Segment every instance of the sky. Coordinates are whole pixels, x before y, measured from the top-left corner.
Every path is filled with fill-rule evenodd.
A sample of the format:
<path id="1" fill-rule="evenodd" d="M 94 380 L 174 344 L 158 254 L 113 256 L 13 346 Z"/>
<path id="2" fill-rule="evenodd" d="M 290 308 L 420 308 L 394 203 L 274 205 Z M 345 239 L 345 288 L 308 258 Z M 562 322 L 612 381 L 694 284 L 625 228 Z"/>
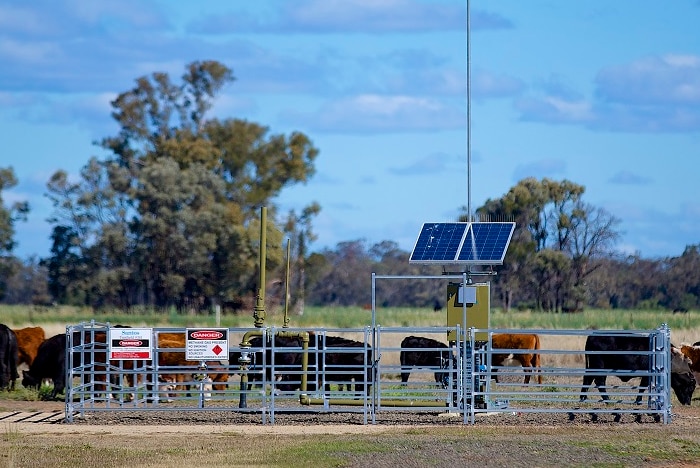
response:
<path id="1" fill-rule="evenodd" d="M 604 209 L 620 220 L 618 252 L 652 258 L 682 255 L 686 246 L 700 244 L 700 43 L 700 0 L 585 0 L 283 0 L 232 1 L 228 0 L 0 0 L 0 167 L 12 167 L 19 183 L 1 193 L 4 205 L 28 200 L 31 210 L 27 221 L 16 224 L 17 257 L 49 256 L 52 206 L 46 196 L 46 184 L 53 173 L 62 169 L 76 178 L 91 156 L 108 157 L 94 142 L 118 132 L 109 103 L 120 93 L 133 89 L 137 78 L 165 71 L 176 83 L 192 61 L 216 60 L 231 68 L 236 79 L 219 97 L 210 117 L 244 119 L 268 126 L 271 134 L 305 133 L 319 150 L 315 174 L 308 182 L 285 189 L 275 201 L 283 214 L 317 202 L 323 208 L 312 224 L 317 237 L 310 250 L 333 249 L 341 242 L 363 240 L 369 245 L 388 240 L 411 252 L 423 223 L 456 221 L 464 206 L 474 211 L 488 199 L 499 199 L 524 178 L 567 180 L 585 186 L 583 201 Z"/>

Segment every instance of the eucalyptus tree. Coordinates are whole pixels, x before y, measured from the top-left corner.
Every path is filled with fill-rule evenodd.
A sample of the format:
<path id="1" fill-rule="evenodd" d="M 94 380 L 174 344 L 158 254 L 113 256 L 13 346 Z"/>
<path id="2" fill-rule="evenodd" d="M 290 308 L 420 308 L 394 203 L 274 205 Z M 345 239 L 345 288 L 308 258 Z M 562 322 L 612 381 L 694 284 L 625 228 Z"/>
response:
<path id="1" fill-rule="evenodd" d="M 305 303 L 306 279 L 306 266 L 309 244 L 316 240 L 317 236 L 312 229 L 311 220 L 320 212 L 321 208 L 318 203 L 313 202 L 302 210 L 301 214 L 297 214 L 293 209 L 289 213 L 284 228 L 285 233 L 291 237 L 290 242 L 290 257 L 288 260 L 293 267 L 290 273 L 291 278 L 286 279 L 292 285 L 296 286 L 290 295 L 291 308 L 295 311 L 297 315 L 303 315 Z"/>
<path id="2" fill-rule="evenodd" d="M 188 64 L 180 82 L 175 84 L 165 72 L 137 78 L 134 88 L 121 94 L 112 102 L 113 116 L 120 128 L 118 134 L 104 139 L 99 144 L 112 154 L 102 161 L 91 160 L 81 175 L 82 181 L 71 183 L 60 170 L 50 181 L 49 189 L 56 211 L 54 222 L 76 233 L 84 263 L 89 272 L 86 289 L 95 292 L 100 300 L 125 306 L 133 304 L 171 305 L 199 307 L 209 300 L 233 299 L 254 288 L 257 279 L 256 262 L 259 249 L 259 214 L 262 207 L 269 207 L 268 261 L 271 270 L 282 261 L 281 232 L 275 221 L 276 207 L 273 202 L 282 189 L 292 184 L 307 181 L 314 173 L 313 162 L 319 152 L 304 134 L 295 131 L 288 136 L 270 134 L 267 127 L 238 119 L 211 119 L 207 117 L 217 96 L 234 78 L 231 69 L 215 60 Z"/>
<path id="3" fill-rule="evenodd" d="M 17 264 L 15 260 L 12 256 L 12 253 L 17 244 L 15 237 L 15 226 L 17 222 L 26 220 L 27 215 L 29 212 L 29 204 L 26 202 L 17 201 L 6 207 L 4 200 L 3 192 L 17 185 L 17 180 L 15 176 L 14 171 L 10 166 L 6 168 L 0 168 L 0 300 L 5 295 L 7 279 L 17 270 Z"/>
<path id="4" fill-rule="evenodd" d="M 681 256 L 668 259 L 665 263 L 666 267 L 665 281 L 662 282 L 666 298 L 663 304 L 670 309 L 676 310 L 677 309 L 683 310 L 696 309 L 700 307 L 700 245 L 689 245 L 684 250 Z"/>
<path id="5" fill-rule="evenodd" d="M 516 302 L 530 303 L 536 307 L 554 311 L 565 309 L 579 310 L 586 301 L 585 279 L 597 265 L 592 260 L 609 254 L 619 236 L 617 229 L 619 221 L 605 210 L 583 202 L 584 187 L 567 180 L 559 182 L 545 178 L 540 181 L 534 178 L 525 178 L 499 199 L 487 200 L 483 206 L 476 210 L 480 219 L 514 221 L 517 225 L 503 265 L 494 283 L 506 310 Z M 538 254 L 546 250 L 563 253 L 568 259 L 567 263 L 549 254 L 543 256 Z M 546 297 L 555 296 L 544 301 L 541 289 L 531 290 L 533 284 L 549 288 Z M 556 274 L 546 270 L 557 268 Z"/>
<path id="6" fill-rule="evenodd" d="M 371 275 L 373 263 L 366 246 L 366 239 L 357 240 L 338 243 L 335 250 L 325 249 L 319 254 L 324 259 L 313 257 L 315 267 L 319 268 L 312 274 L 315 280 L 308 296 L 309 302 L 315 305 L 345 306 L 358 304 L 366 305 L 371 303 Z"/>

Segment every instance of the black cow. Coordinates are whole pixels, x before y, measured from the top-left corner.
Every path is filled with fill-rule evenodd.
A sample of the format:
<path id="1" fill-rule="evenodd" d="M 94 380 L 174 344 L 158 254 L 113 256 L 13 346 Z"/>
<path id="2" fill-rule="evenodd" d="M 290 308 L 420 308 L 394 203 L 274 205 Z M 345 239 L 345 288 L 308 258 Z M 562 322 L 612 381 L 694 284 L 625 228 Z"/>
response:
<path id="1" fill-rule="evenodd" d="M 302 337 L 274 336 L 274 367 L 281 381 L 275 385 L 282 391 L 290 391 L 300 387 L 292 384 L 290 374 L 296 374 L 295 381 L 300 381 L 300 374 L 302 370 Z M 249 339 L 251 350 L 249 357 L 252 361 L 248 366 L 249 372 L 248 377 L 250 389 L 254 383 L 262 380 L 263 371 L 266 381 L 274 384 L 277 376 L 272 374 L 273 364 L 273 342 L 272 337 L 268 336 L 265 346 L 265 356 L 263 356 L 263 336 L 254 336 Z M 232 366 L 239 365 L 240 351 L 229 352 L 229 361 Z M 308 353 L 309 357 L 310 369 L 315 368 L 315 357 L 314 353 Z M 313 383 L 309 383 L 308 390 L 315 390 Z M 286 348 L 299 348 L 299 350 L 290 351 Z"/>
<path id="2" fill-rule="evenodd" d="M 337 382 L 340 386 L 343 382 L 349 386 L 354 380 L 355 392 L 369 392 L 369 386 L 373 381 L 373 366 L 371 349 L 367 348 L 366 353 L 361 350 L 352 350 L 356 348 L 366 348 L 364 343 L 342 337 L 335 336 L 321 335 L 318 341 L 318 358 L 313 362 L 319 362 L 319 371 L 324 374 L 327 382 Z M 330 392 L 330 385 L 326 382 L 325 390 Z M 365 381 L 369 384 L 366 388 Z"/>
<path id="3" fill-rule="evenodd" d="M 446 369 L 450 364 L 450 359 L 452 355 L 451 349 L 445 344 L 439 341 L 427 337 L 409 336 L 402 340 L 401 344 L 400 361 L 402 369 L 401 375 L 401 379 L 404 384 L 408 381 L 410 374 L 410 369 L 414 367 L 421 367 Z M 435 381 L 445 387 L 448 383 L 448 372 L 440 371 L 435 371 L 434 376 Z"/>
<path id="4" fill-rule="evenodd" d="M 354 384 L 356 392 L 368 391 L 370 387 L 365 387 L 365 382 L 373 382 L 372 359 L 371 349 L 367 349 L 367 354 L 355 348 L 365 348 L 365 343 L 337 336 L 319 335 L 310 332 L 307 374 L 307 391 L 314 391 L 317 387 L 317 382 L 325 378 L 325 391 L 330 392 L 330 383 L 336 383 L 341 390 L 346 384 L 348 389 Z M 286 356 L 276 357 L 276 367 L 287 366 L 282 372 L 281 380 L 278 386 L 281 390 L 290 391 L 300 388 L 300 379 L 302 371 L 302 351 L 288 351 Z"/>
<path id="5" fill-rule="evenodd" d="M 22 385 L 27 388 L 39 388 L 44 379 L 52 379 L 54 387 L 51 396 L 52 399 L 56 399 L 57 395 L 63 392 L 65 387 L 65 358 L 66 338 L 66 334 L 57 334 L 46 340 L 40 345 L 36 357 L 33 362 L 28 371 L 23 371 L 23 376 Z"/>
<path id="6" fill-rule="evenodd" d="M 354 382 L 356 391 L 365 391 L 365 382 L 371 382 L 373 373 L 371 369 L 372 355 L 368 349 L 366 360 L 369 368 L 365 371 L 365 356 L 362 350 L 357 351 L 353 348 L 364 348 L 364 343 L 336 336 L 317 335 L 311 331 L 307 354 L 307 391 L 316 391 L 321 372 L 327 372 L 326 379 L 340 385 L 345 383 L 349 385 Z M 258 380 L 264 370 L 266 381 L 273 382 L 277 376 L 280 380 L 274 383 L 277 389 L 284 391 L 293 391 L 301 388 L 302 363 L 303 355 L 301 337 L 290 337 L 275 335 L 274 368 L 278 375 L 272 375 L 272 339 L 268 342 L 264 361 L 262 351 L 262 337 L 254 336 L 249 341 L 251 345 L 251 363 L 248 369 L 261 371 L 249 374 L 249 385 Z M 241 354 L 237 351 L 229 354 L 229 362 L 235 366 Z M 325 390 L 330 391 L 330 386 L 327 382 Z"/>
<path id="7" fill-rule="evenodd" d="M 590 353 L 586 353 L 586 369 L 610 369 L 620 371 L 649 371 L 649 355 L 636 353 L 650 352 L 650 341 L 648 336 L 641 336 L 590 335 L 586 341 L 585 350 Z M 671 385 L 681 404 L 689 406 L 696 384 L 695 379 L 686 363 L 675 358 L 671 361 Z M 605 390 L 606 375 L 586 373 L 583 379 L 583 385 L 580 398 L 581 403 L 586 400 L 588 387 L 594 382 L 600 393 L 603 400 L 608 401 L 609 397 Z M 649 376 L 642 376 L 639 393 L 636 399 L 637 404 L 641 403 L 643 390 L 649 385 Z M 630 351 L 636 354 L 606 354 L 605 351 Z M 633 376 L 618 376 L 624 382 L 628 382 Z M 619 421 L 619 414 L 614 418 Z"/>
<path id="8" fill-rule="evenodd" d="M 29 388 L 39 388 L 44 379 L 51 379 L 54 385 L 51 395 L 51 399 L 56 399 L 58 394 L 65 390 L 66 363 L 66 334 L 61 333 L 53 336 L 46 340 L 40 345 L 35 359 L 28 371 L 23 371 L 22 386 Z M 73 367 L 92 365 L 97 375 L 93 385 L 97 393 L 106 393 L 107 384 L 106 379 L 106 364 L 107 352 L 106 333 L 101 331 L 93 334 L 86 334 L 83 352 L 73 351 Z M 75 332 L 73 336 L 73 346 L 81 345 L 83 340 L 80 333 Z M 88 373 L 86 380 L 91 382 L 91 377 Z"/>
<path id="9" fill-rule="evenodd" d="M 4 324 L 0 324 L 0 389 L 15 390 L 15 382 L 19 377 L 17 369 L 18 365 L 18 347 L 15 333 L 8 327 Z"/>

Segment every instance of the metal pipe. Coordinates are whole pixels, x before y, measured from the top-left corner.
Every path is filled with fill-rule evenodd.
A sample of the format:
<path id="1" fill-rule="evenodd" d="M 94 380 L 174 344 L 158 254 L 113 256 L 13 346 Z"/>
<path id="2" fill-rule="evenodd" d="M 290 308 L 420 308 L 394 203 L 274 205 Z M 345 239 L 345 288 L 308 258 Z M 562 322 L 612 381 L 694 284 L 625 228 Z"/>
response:
<path id="1" fill-rule="evenodd" d="M 308 372 L 308 349 L 310 338 L 309 332 L 304 331 L 298 332 L 284 331 L 276 332 L 276 336 L 299 338 L 302 340 L 302 359 L 301 366 L 302 370 L 300 378 L 300 389 L 303 393 L 307 391 L 307 384 L 308 380 L 307 376 Z"/>
<path id="2" fill-rule="evenodd" d="M 285 285 L 285 291 L 284 312 L 283 327 L 287 329 L 289 322 L 288 312 L 289 294 L 289 290 L 290 268 L 290 239 L 288 239 L 287 242 L 286 256 L 287 254 Z"/>
<path id="3" fill-rule="evenodd" d="M 248 365 L 252 362 L 248 352 L 243 352 L 244 349 L 250 349 L 252 345 L 249 340 L 252 336 L 262 336 L 262 330 L 251 330 L 245 333 L 240 344 L 239 345 L 242 351 L 239 360 L 239 368 L 241 377 L 240 388 L 239 408 L 247 408 L 248 378 Z"/>
<path id="4" fill-rule="evenodd" d="M 303 331 L 277 331 L 274 336 L 283 337 L 300 338 L 302 342 L 302 358 L 301 367 L 302 369 L 300 387 L 302 392 L 306 392 L 308 379 L 307 377 L 308 371 L 308 348 L 310 337 L 309 332 Z M 241 353 L 239 360 L 239 369 L 242 371 L 241 376 L 239 408 L 247 408 L 248 379 L 247 370 L 251 360 L 248 354 Z M 239 346 L 242 349 L 250 349 L 252 346 L 249 340 L 254 336 L 263 336 L 263 330 L 250 330 L 245 333 Z"/>
<path id="5" fill-rule="evenodd" d="M 266 277 L 265 273 L 266 267 L 266 238 L 267 210 L 265 206 L 261 207 L 260 234 L 259 261 L 259 283 L 258 292 L 256 298 L 256 303 L 254 309 L 254 326 L 258 328 L 263 328 L 265 317 L 265 308 L 264 304 L 265 292 L 265 285 Z"/>
<path id="6" fill-rule="evenodd" d="M 356 406 L 364 406 L 365 404 L 369 404 L 369 399 L 367 403 L 363 400 L 352 399 L 334 398 L 324 399 L 326 398 L 312 398 L 305 394 L 301 394 L 300 397 L 300 404 L 309 406 L 312 405 L 333 405 Z M 447 407 L 447 402 L 406 400 L 382 400 L 378 406 L 395 407 Z"/>

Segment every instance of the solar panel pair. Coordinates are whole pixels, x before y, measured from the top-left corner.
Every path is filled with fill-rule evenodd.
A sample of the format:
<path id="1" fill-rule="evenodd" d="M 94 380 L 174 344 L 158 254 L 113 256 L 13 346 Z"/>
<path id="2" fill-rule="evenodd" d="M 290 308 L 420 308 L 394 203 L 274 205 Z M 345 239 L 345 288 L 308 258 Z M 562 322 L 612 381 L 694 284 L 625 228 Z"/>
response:
<path id="1" fill-rule="evenodd" d="M 477 265 L 502 264 L 515 227 L 515 222 L 457 222 L 453 223 L 424 223 L 408 262 L 410 263 L 449 264 L 472 264 Z"/>

